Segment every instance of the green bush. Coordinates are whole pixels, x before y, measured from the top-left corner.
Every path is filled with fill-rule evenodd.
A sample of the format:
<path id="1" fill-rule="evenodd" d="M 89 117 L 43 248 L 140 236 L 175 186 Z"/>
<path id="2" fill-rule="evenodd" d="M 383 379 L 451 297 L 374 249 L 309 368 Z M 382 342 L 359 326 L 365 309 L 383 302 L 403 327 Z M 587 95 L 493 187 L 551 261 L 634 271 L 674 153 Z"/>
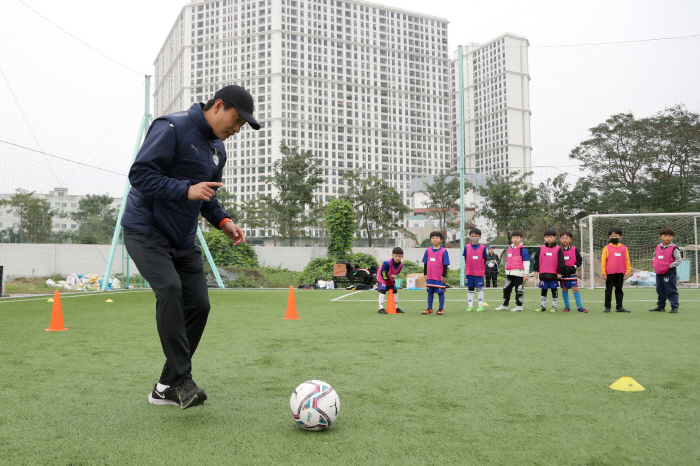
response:
<path id="1" fill-rule="evenodd" d="M 333 276 L 333 269 L 336 261 L 327 257 L 320 257 L 310 261 L 298 277 L 297 284 L 310 284 L 315 280 L 331 280 Z"/>
<path id="2" fill-rule="evenodd" d="M 369 268 L 373 266 L 378 266 L 377 259 L 373 256 L 368 254 L 362 253 L 352 253 L 347 256 L 347 259 L 353 267 L 358 264 L 362 268 Z"/>
<path id="3" fill-rule="evenodd" d="M 220 230 L 213 229 L 203 233 L 206 242 L 215 264 L 220 267 L 258 267 L 259 263 L 254 248 L 248 243 L 242 243 L 234 247 L 232 241 Z M 204 261 L 207 262 L 206 258 L 203 254 Z"/>
<path id="4" fill-rule="evenodd" d="M 234 267 L 227 267 L 225 270 L 235 275 L 234 279 L 226 280 L 226 286 L 230 288 L 285 288 L 289 286 L 295 286 L 298 280 L 299 272 L 296 272 L 276 267 L 258 267 L 254 268 Z"/>
<path id="5" fill-rule="evenodd" d="M 406 279 L 407 275 L 417 273 L 423 273 L 424 268 L 422 263 L 406 260 L 402 262 L 404 264 L 401 272 L 397 278 Z"/>

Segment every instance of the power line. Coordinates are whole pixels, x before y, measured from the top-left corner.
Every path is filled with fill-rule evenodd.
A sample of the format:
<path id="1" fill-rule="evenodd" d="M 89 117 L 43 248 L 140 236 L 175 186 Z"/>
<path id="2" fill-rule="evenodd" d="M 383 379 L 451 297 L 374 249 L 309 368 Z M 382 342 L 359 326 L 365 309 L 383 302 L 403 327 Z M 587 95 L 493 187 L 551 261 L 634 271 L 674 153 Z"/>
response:
<path id="1" fill-rule="evenodd" d="M 27 147 L 17 144 L 2 140 L 0 142 L 8 145 L 35 152 L 42 154 L 46 156 L 72 163 L 80 165 L 86 167 L 110 173 L 121 176 L 127 176 L 122 173 L 117 172 L 103 168 L 79 162 L 62 157 L 51 154 L 38 150 Z"/>

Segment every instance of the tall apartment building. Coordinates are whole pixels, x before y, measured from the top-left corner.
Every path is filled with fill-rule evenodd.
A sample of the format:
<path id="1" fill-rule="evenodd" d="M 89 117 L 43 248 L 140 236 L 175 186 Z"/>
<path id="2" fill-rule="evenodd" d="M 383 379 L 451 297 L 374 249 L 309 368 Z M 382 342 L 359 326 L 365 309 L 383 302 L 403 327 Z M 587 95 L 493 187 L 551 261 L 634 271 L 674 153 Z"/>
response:
<path id="1" fill-rule="evenodd" d="M 229 160 L 223 177 L 226 187 L 237 194 L 240 200 L 254 199 L 257 194 L 274 194 L 274 187 L 260 180 L 271 173 L 273 162 L 280 157 L 279 142 L 311 151 L 323 164 L 325 181 L 314 194 L 317 202 L 324 203 L 338 194 L 345 171 L 362 169 L 364 173 L 382 178 L 397 190 L 406 204 L 410 205 L 409 183 L 413 177 L 438 173 L 449 168 L 452 148 L 450 113 L 451 82 L 449 72 L 446 19 L 360 1 L 312 0 L 195 0 L 183 8 L 155 61 L 154 107 L 156 115 L 184 109 L 193 103 L 210 99 L 218 88 L 231 84 L 242 85 L 250 91 L 256 103 L 256 117 L 261 126 L 260 132 L 246 129 L 226 143 Z"/>
<path id="2" fill-rule="evenodd" d="M 463 76 L 465 139 L 465 170 L 467 174 L 499 174 L 504 175 L 516 170 L 520 172 L 531 170 L 530 107 L 529 97 L 528 40 L 521 36 L 505 33 L 484 44 L 472 43 L 463 47 Z M 458 79 L 458 56 L 456 51 L 451 61 L 451 74 L 454 92 L 452 110 L 453 150 L 452 167 L 459 169 L 458 150 L 459 146 Z"/>

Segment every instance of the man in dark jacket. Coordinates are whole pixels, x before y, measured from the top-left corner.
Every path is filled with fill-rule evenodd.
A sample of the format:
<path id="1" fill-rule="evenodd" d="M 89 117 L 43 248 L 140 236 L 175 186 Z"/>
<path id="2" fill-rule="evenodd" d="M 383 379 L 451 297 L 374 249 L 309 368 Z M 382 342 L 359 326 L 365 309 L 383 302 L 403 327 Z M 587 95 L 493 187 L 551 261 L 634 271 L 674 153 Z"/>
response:
<path id="1" fill-rule="evenodd" d="M 232 223 L 230 216 L 218 203 L 215 193 L 221 183 L 226 157 L 223 141 L 239 132 L 247 122 L 255 131 L 261 127 L 253 117 L 253 97 L 241 86 L 225 86 L 206 104 L 196 103 L 189 110 L 159 117 L 152 123 L 142 146 L 129 172 L 131 186 L 122 220 L 126 248 L 141 274 L 151 284 L 156 296 L 156 314 L 157 328 L 166 360 L 160 379 L 148 397 L 149 403 L 180 405 L 182 409 L 202 404 L 208 395 L 192 381 L 191 362 L 205 327 L 210 307 L 200 248 L 194 244 L 199 213 L 216 228 L 221 230 L 237 245 L 245 240 L 242 230 Z"/>
<path id="2" fill-rule="evenodd" d="M 488 257 L 486 261 L 485 275 L 486 283 L 486 287 L 490 287 L 491 282 L 493 287 L 497 287 L 497 280 L 499 269 L 500 262 L 498 257 L 495 253 L 494 246 L 489 246 L 488 251 Z"/>

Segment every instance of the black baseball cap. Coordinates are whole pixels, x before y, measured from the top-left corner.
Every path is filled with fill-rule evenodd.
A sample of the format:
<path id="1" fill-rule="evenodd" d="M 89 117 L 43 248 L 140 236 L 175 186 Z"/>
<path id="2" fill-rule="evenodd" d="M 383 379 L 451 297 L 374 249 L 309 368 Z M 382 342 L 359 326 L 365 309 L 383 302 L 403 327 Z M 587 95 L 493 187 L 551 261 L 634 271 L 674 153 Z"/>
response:
<path id="1" fill-rule="evenodd" d="M 254 108 L 254 100 L 250 93 L 243 87 L 236 85 L 230 85 L 222 88 L 217 91 L 214 96 L 214 100 L 221 100 L 233 106 L 241 117 L 255 130 L 259 130 L 260 126 L 253 116 Z"/>

